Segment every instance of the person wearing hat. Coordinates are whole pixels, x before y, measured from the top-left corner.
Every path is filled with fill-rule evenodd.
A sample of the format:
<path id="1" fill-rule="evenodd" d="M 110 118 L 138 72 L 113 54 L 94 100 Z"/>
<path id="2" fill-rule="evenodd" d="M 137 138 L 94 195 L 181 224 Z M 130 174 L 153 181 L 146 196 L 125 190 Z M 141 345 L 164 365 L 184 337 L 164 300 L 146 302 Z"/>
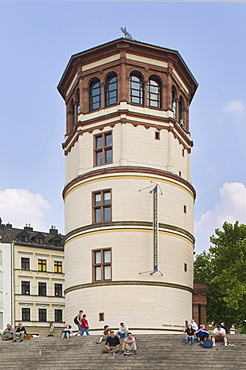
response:
<path id="1" fill-rule="evenodd" d="M 219 341 L 224 341 L 224 345 L 227 346 L 228 344 L 227 345 L 228 339 L 227 341 L 226 333 L 225 329 L 221 327 L 222 326 L 218 324 L 216 328 L 213 330 L 213 334 L 212 338 L 213 346 L 214 346 L 217 344 L 214 342 Z"/>

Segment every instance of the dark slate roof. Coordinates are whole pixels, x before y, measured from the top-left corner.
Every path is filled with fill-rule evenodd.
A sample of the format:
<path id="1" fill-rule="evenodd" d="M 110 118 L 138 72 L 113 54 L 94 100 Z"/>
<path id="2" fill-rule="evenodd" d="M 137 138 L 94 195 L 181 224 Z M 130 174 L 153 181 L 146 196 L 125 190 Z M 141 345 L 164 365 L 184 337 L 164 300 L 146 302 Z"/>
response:
<path id="1" fill-rule="evenodd" d="M 57 229 L 51 228 L 48 233 L 46 232 L 36 231 L 30 226 L 25 226 L 23 229 L 13 228 L 11 224 L 0 224 L 0 242 L 5 243 L 14 243 L 19 245 L 47 249 L 59 250 L 64 251 L 64 235 L 60 234 Z M 43 244 L 38 243 L 37 238 L 43 239 Z M 28 240 L 26 242 L 24 237 L 27 237 Z"/>

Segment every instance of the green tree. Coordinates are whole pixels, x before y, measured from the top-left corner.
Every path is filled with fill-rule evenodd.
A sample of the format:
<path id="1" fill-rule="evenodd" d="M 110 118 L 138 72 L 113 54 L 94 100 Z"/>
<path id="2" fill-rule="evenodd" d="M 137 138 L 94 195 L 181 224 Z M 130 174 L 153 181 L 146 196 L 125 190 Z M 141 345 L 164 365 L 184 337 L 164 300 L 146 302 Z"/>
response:
<path id="1" fill-rule="evenodd" d="M 225 222 L 222 227 L 222 231 L 215 229 L 215 235 L 211 236 L 210 240 L 213 245 L 209 248 L 208 252 L 203 251 L 202 253 L 197 255 L 194 264 L 194 282 L 205 282 L 210 293 L 208 297 L 207 314 L 208 320 L 220 323 L 224 322 L 227 333 L 231 325 L 242 325 L 246 319 L 246 225 L 242 224 L 241 225 L 237 222 L 233 225 Z"/>

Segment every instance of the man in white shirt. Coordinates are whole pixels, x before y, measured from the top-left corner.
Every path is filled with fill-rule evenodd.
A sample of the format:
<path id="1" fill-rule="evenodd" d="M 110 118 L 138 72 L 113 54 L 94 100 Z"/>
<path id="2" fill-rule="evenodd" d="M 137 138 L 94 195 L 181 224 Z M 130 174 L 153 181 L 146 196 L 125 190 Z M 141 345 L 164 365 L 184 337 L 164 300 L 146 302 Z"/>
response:
<path id="1" fill-rule="evenodd" d="M 217 325 L 217 327 L 213 330 L 213 334 L 212 338 L 213 346 L 217 345 L 214 343 L 217 341 L 224 341 L 224 345 L 227 346 L 227 340 L 226 333 L 225 329 L 220 326 L 222 325 Z"/>
<path id="2" fill-rule="evenodd" d="M 127 336 L 126 337 L 123 341 L 123 344 L 121 353 L 124 353 L 124 355 L 130 355 L 133 354 L 129 351 L 134 351 L 134 355 L 138 354 L 137 353 L 136 349 L 137 350 L 135 338 L 133 337 L 132 333 L 128 332 Z"/>
<path id="3" fill-rule="evenodd" d="M 121 321 L 119 329 L 116 334 L 117 337 L 119 338 L 123 337 L 126 338 L 128 331 L 128 327 L 122 322 Z"/>
<path id="4" fill-rule="evenodd" d="M 198 330 L 198 326 L 193 318 L 192 320 L 191 318 L 191 323 L 190 324 L 192 328 L 196 331 Z"/>

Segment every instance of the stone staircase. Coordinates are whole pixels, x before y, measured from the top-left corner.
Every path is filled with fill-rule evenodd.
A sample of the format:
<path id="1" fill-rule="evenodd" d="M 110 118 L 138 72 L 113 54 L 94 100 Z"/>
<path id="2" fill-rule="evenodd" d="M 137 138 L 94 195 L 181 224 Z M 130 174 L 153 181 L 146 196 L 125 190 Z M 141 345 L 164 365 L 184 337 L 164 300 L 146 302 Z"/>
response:
<path id="1" fill-rule="evenodd" d="M 117 354 L 114 356 L 102 353 L 103 343 L 99 345 L 94 344 L 98 337 L 93 335 L 61 340 L 60 338 L 50 337 L 33 338 L 22 342 L 0 341 L 0 369 L 39 370 L 48 368 L 51 369 L 63 368 L 61 369 L 102 370 L 127 370 L 131 369 L 142 370 L 146 369 L 151 370 L 208 369 L 219 369 L 227 370 L 231 369 L 242 370 L 246 370 L 246 335 L 228 335 L 230 346 L 224 347 L 222 343 L 218 343 L 217 346 L 210 349 L 201 348 L 196 341 L 195 346 L 184 346 L 184 334 L 175 334 L 171 335 L 165 334 L 147 335 L 139 334 L 135 336 L 138 348 L 138 355 L 126 356 Z"/>

